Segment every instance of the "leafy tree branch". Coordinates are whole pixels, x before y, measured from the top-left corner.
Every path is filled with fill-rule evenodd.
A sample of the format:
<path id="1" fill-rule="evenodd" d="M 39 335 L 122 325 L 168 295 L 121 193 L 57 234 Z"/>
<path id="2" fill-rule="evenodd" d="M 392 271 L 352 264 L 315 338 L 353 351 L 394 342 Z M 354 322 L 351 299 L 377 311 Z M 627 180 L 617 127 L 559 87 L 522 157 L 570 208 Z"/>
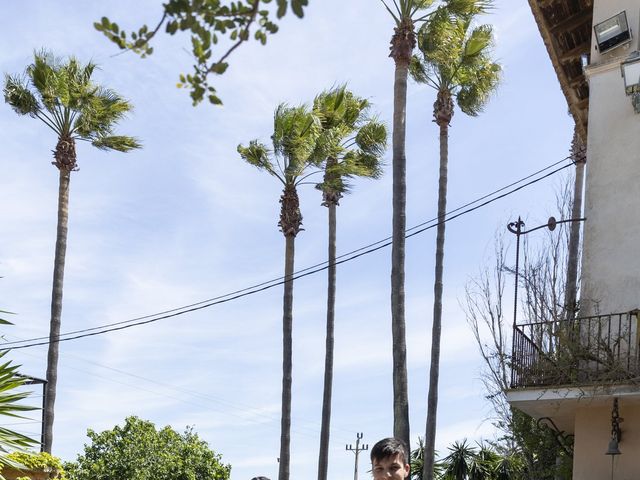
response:
<path id="1" fill-rule="evenodd" d="M 209 80 L 211 74 L 223 75 L 229 66 L 228 59 L 240 45 L 250 40 L 251 36 L 262 44 L 266 44 L 268 36 L 276 33 L 279 28 L 273 18 L 280 20 L 287 12 L 288 6 L 299 19 L 303 17 L 304 9 L 308 4 L 308 0 L 254 0 L 223 2 L 219 0 L 170 0 L 163 4 L 163 13 L 155 27 L 151 29 L 146 24 L 134 31 L 128 32 L 121 30 L 118 24 L 105 16 L 93 26 L 124 51 L 132 51 L 144 58 L 153 53 L 151 41 L 163 27 L 167 34 L 173 35 L 180 31 L 188 31 L 191 35 L 191 52 L 195 62 L 193 72 L 186 74 L 180 74 L 178 88 L 188 88 L 194 105 L 198 104 L 206 97 L 214 106 L 223 104 Z M 231 43 L 226 48 L 220 47 L 220 54 L 214 55 L 219 44 L 225 38 Z M 275 2 L 275 14 L 267 5 Z"/>

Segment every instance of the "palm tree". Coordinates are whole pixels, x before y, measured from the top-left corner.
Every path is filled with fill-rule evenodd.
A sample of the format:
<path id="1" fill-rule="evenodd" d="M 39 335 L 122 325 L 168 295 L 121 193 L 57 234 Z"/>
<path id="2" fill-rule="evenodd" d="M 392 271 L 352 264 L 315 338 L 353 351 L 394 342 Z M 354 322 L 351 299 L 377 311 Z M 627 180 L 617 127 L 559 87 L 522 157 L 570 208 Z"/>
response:
<path id="1" fill-rule="evenodd" d="M 392 150 L 393 190 L 391 301 L 393 363 L 394 437 L 403 440 L 409 449 L 410 443 L 409 414 L 407 379 L 404 287 L 405 274 L 404 269 L 405 257 L 406 203 L 406 157 L 405 152 L 407 80 L 413 50 L 416 44 L 415 23 L 427 18 L 421 12 L 432 4 L 434 0 L 393 0 L 393 10 L 385 1 L 381 0 L 387 10 L 393 18 L 396 25 L 391 39 L 390 56 L 395 62 Z"/>
<path id="2" fill-rule="evenodd" d="M 416 81 L 427 84 L 438 92 L 434 108 L 434 120 L 440 130 L 440 157 L 435 275 L 431 357 L 428 400 L 428 412 L 425 437 L 426 446 L 424 468 L 424 479 L 432 480 L 436 426 L 441 328 L 443 281 L 443 269 L 446 211 L 448 148 L 448 129 L 454 113 L 454 96 L 462 112 L 473 117 L 479 114 L 498 84 L 501 67 L 490 58 L 490 49 L 493 39 L 492 27 L 486 24 L 472 29 L 472 22 L 477 15 L 485 12 L 491 6 L 487 0 L 447 0 L 433 14 L 420 30 L 418 42 L 421 55 L 412 57 L 411 74 Z"/>
<path id="3" fill-rule="evenodd" d="M 321 121 L 322 131 L 316 146 L 326 155 L 323 182 L 316 186 L 323 194 L 322 205 L 328 207 L 328 283 L 325 362 L 321 429 L 318 470 L 318 480 L 327 480 L 333 374 L 334 330 L 335 312 L 336 277 L 336 210 L 343 195 L 349 192 L 351 187 L 349 180 L 354 177 L 380 178 L 381 172 L 381 157 L 386 149 L 387 129 L 383 124 L 368 116 L 369 104 L 367 100 L 359 98 L 342 86 L 320 94 L 314 99 L 313 112 Z"/>
<path id="4" fill-rule="evenodd" d="M 295 238 L 301 229 L 302 221 L 297 186 L 318 170 L 313 167 L 318 167 L 321 160 L 321 153 L 316 147 L 321 128 L 318 118 L 311 114 L 305 106 L 291 107 L 281 104 L 276 110 L 274 118 L 273 152 L 256 140 L 251 141 L 248 147 L 238 145 L 238 152 L 244 160 L 278 179 L 283 184 L 283 192 L 280 198 L 281 205 L 279 226 L 285 238 L 285 263 L 283 313 L 283 358 L 281 436 L 278 480 L 288 480 L 290 473 L 290 438 L 291 416 L 293 298 L 293 285 Z"/>
<path id="5" fill-rule="evenodd" d="M 53 154 L 54 160 L 53 164 L 59 171 L 58 217 L 53 279 L 49 344 L 47 362 L 44 423 L 45 427 L 44 450 L 50 453 L 53 439 L 54 408 L 56 396 L 57 374 L 63 291 L 63 282 L 67 240 L 70 173 L 77 170 L 76 140 L 87 141 L 101 150 L 116 150 L 124 152 L 141 147 L 134 137 L 113 135 L 113 128 L 132 108 L 131 104 L 113 91 L 94 84 L 91 79 L 96 66 L 92 63 L 83 65 L 73 57 L 63 61 L 44 51 L 34 53 L 34 62 L 28 66 L 24 76 L 6 75 L 4 87 L 5 101 L 20 115 L 28 115 L 41 121 L 57 135 L 57 143 Z"/>

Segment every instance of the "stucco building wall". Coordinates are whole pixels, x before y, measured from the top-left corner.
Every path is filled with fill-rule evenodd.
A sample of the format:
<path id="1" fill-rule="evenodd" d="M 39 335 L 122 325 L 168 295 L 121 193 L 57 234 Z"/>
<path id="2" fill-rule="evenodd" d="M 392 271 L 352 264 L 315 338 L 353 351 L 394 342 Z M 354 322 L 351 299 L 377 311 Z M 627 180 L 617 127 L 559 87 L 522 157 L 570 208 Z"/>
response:
<path id="1" fill-rule="evenodd" d="M 619 409 L 620 415 L 625 420 L 621 423 L 622 437 L 619 447 L 622 454 L 613 457 L 605 455 L 611 434 L 611 406 L 594 407 L 580 407 L 576 412 L 573 475 L 573 479 L 590 480 L 614 479 L 619 480 L 638 480 L 640 476 L 640 405 L 620 400 Z M 612 460 L 613 462 L 613 478 L 612 475 Z"/>
<path id="2" fill-rule="evenodd" d="M 589 80 L 590 92 L 587 175 L 585 194 L 585 215 L 587 219 L 584 231 L 584 243 L 582 272 L 581 315 L 604 314 L 628 311 L 640 306 L 640 115 L 635 114 L 629 98 L 625 93 L 620 64 L 631 52 L 638 49 L 639 2 L 635 0 L 599 1 L 594 4 L 594 25 L 624 10 L 635 37 L 628 48 L 622 47 L 601 56 L 593 46 L 590 66 L 585 70 Z"/>

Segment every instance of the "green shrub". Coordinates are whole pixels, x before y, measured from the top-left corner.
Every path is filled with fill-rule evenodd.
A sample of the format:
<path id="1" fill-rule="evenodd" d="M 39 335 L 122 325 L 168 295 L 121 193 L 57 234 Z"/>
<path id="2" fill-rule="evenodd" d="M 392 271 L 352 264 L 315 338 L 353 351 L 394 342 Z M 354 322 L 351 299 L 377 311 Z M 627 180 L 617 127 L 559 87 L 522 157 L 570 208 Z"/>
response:
<path id="1" fill-rule="evenodd" d="M 187 428 L 183 433 L 179 433 L 168 426 L 158 430 L 153 423 L 134 417 L 128 417 L 123 425 L 103 432 L 87 431 L 92 444 L 85 445 L 84 454 L 79 455 L 76 462 L 64 463 L 70 480 L 196 480 L 200 479 L 215 480 L 228 480 L 231 467 L 222 463 L 221 456 L 212 451 L 206 442 L 200 439 L 191 428 Z"/>
<path id="2" fill-rule="evenodd" d="M 14 452 L 7 455 L 10 459 L 17 462 L 22 465 L 28 470 L 35 471 L 56 472 L 55 476 L 50 478 L 57 480 L 68 480 L 61 462 L 59 459 L 45 452 L 34 453 L 26 452 Z M 33 480 L 27 474 L 16 479 L 17 480 Z"/>

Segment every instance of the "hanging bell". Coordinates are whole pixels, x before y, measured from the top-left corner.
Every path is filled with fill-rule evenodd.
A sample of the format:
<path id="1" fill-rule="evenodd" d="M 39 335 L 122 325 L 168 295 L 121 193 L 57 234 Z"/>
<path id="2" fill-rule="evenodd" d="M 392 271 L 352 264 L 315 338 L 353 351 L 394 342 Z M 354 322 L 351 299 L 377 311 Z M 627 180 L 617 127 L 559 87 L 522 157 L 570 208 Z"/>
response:
<path id="1" fill-rule="evenodd" d="M 620 455 L 621 453 L 618 447 L 618 440 L 616 436 L 613 436 L 610 441 L 609 444 L 608 449 L 605 454 L 614 456 L 616 455 Z"/>

